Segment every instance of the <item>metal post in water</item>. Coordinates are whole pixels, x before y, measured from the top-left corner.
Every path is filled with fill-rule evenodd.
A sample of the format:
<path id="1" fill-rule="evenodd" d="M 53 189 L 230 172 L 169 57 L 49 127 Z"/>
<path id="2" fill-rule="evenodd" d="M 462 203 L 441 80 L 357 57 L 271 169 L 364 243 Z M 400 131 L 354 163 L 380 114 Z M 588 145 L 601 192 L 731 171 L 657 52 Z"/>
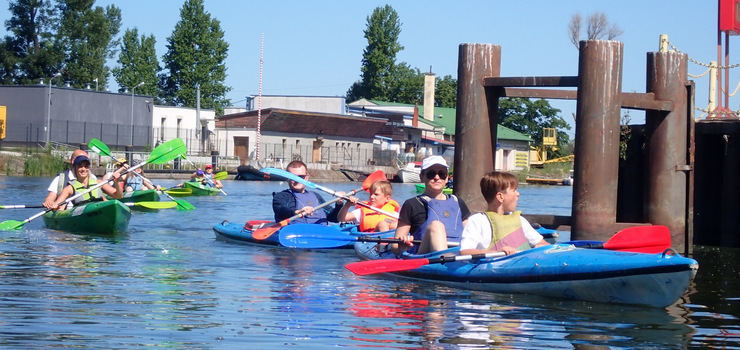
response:
<path id="1" fill-rule="evenodd" d="M 576 145 L 574 171 L 575 179 L 573 195 L 571 239 L 584 239 L 607 240 L 614 234 L 613 227 L 616 222 L 616 214 L 618 191 L 618 180 L 620 133 L 620 117 L 623 55 L 623 43 L 615 41 L 595 40 L 580 41 L 578 96 L 575 141 Z"/>
<path id="2" fill-rule="evenodd" d="M 472 211 L 485 210 L 487 206 L 485 201 L 480 192 L 479 182 L 483 175 L 494 170 L 496 148 L 498 100 L 497 96 L 488 96 L 482 80 L 486 77 L 500 77 L 501 47 L 497 45 L 487 44 L 461 44 L 459 48 L 458 65 L 458 87 L 454 168 L 455 186 L 454 190 L 456 195 L 464 200 Z"/>
<path id="3" fill-rule="evenodd" d="M 646 111 L 646 162 L 645 166 L 647 170 L 645 208 L 647 221 L 653 224 L 665 225 L 669 228 L 672 236 L 673 247 L 680 251 L 684 251 L 686 226 L 686 195 L 688 171 L 692 171 L 688 165 L 687 152 L 688 147 L 687 108 L 687 92 L 685 84 L 687 80 L 687 66 L 688 58 L 685 53 L 673 52 L 651 52 L 647 58 L 647 92 L 653 92 L 657 100 L 672 101 L 673 108 L 670 112 L 651 110 Z"/>

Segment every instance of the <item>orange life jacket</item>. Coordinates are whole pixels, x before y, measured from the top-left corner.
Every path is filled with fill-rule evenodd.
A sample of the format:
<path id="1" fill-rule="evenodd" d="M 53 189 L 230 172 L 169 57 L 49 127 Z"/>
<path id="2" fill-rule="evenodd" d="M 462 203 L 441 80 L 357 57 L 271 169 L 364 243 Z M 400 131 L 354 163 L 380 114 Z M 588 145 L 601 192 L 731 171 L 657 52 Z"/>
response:
<path id="1" fill-rule="evenodd" d="M 396 219 L 383 214 L 381 214 L 371 209 L 363 207 L 360 207 L 361 212 L 362 216 L 360 221 L 359 230 L 362 232 L 373 232 L 378 224 L 382 221 L 387 219 L 396 220 Z M 394 212 L 398 213 L 400 210 L 400 204 L 391 198 L 387 203 L 380 208 L 381 209 L 388 212 Z M 364 200 L 363 203 L 370 204 Z"/>

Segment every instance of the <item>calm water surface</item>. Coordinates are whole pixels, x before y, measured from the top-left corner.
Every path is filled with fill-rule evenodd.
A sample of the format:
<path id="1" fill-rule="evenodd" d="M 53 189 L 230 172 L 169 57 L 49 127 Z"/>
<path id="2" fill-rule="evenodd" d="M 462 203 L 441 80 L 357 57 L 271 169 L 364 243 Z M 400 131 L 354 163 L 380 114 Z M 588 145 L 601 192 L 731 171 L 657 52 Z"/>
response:
<path id="1" fill-rule="evenodd" d="M 699 273 L 689 292 L 675 306 L 659 309 L 556 300 L 530 296 L 469 291 L 383 276 L 355 276 L 342 266 L 357 259 L 350 251 L 305 251 L 236 244 L 216 240 L 211 227 L 224 220 L 235 222 L 271 218 L 271 192 L 283 189 L 286 184 L 225 181 L 227 196 L 185 198 L 198 208 L 190 212 L 168 210 L 155 213 L 134 213 L 127 233 L 111 237 L 93 237 L 48 230 L 38 218 L 16 232 L 0 232 L 0 345 L 4 348 L 91 348 L 95 349 L 162 348 L 239 348 L 272 349 L 277 348 L 324 349 L 329 347 L 411 349 L 627 349 L 740 348 L 740 286 L 737 267 L 740 251 L 697 246 L 695 258 L 700 262 Z M 570 214 L 572 187 L 529 187 L 523 184 L 518 207 L 526 213 Z M 1 204 L 39 204 L 50 179 L 2 177 L 0 181 Z M 0 209 L 0 220 L 21 220 L 37 213 L 39 209 Z M 393 184 L 398 202 L 414 195 L 413 185 Z M 328 188 L 347 191 L 360 185 L 356 183 L 321 183 Z M 176 180 L 159 180 L 164 187 L 176 184 Z"/>

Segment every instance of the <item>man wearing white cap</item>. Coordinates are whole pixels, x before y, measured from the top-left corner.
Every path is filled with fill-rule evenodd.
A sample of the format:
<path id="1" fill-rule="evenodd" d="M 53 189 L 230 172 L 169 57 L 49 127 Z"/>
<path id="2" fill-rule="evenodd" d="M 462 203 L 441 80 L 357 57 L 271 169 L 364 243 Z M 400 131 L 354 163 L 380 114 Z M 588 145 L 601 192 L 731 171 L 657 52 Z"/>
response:
<path id="1" fill-rule="evenodd" d="M 461 238 L 463 229 L 470 212 L 466 204 L 460 199 L 453 195 L 447 195 L 443 193 L 447 180 L 449 167 L 443 156 L 431 156 L 423 159 L 420 175 L 425 185 L 425 190 L 423 194 L 405 201 L 399 214 L 398 226 L 396 230 L 395 237 L 404 241 L 404 243 L 392 244 L 393 252 L 398 255 L 407 252 L 414 254 L 422 254 L 447 249 L 447 242 L 459 242 Z M 413 240 L 421 240 L 420 245 L 414 245 Z"/>

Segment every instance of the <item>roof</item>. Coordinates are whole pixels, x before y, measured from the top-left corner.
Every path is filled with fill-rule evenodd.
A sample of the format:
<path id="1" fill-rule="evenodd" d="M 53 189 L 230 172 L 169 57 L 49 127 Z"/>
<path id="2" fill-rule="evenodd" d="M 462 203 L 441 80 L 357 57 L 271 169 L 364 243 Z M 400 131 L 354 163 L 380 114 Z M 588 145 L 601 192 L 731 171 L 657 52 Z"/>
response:
<path id="1" fill-rule="evenodd" d="M 445 128 L 445 134 L 451 135 L 455 135 L 456 131 L 456 108 L 434 107 L 434 117 L 433 121 L 422 118 L 424 110 L 423 106 L 418 106 L 420 116 L 419 121 L 430 125 L 433 127 L 441 126 Z M 527 135 L 506 127 L 499 124 L 497 127 L 497 137 L 500 139 L 525 141 L 530 142 L 535 142 Z M 362 99 L 352 103 L 356 105 L 368 105 L 370 104 L 380 106 L 403 106 L 413 108 L 415 105 L 375 100 Z"/>
<path id="2" fill-rule="evenodd" d="M 324 113 L 298 111 L 272 108 L 261 110 L 261 130 L 282 133 L 294 133 L 348 137 L 368 138 L 372 139 L 386 123 L 387 119 Z M 231 114 L 219 117 L 216 121 L 216 127 L 235 128 L 257 128 L 258 111 L 250 111 L 246 112 Z"/>

